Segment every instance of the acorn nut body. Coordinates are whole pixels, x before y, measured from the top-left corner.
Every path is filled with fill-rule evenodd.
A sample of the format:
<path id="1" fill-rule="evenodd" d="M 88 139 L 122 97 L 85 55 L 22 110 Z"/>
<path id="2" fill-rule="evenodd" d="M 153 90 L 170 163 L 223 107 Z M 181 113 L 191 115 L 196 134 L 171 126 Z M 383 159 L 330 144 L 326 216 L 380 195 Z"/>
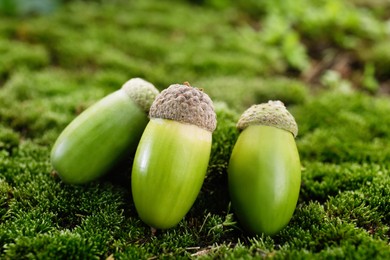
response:
<path id="1" fill-rule="evenodd" d="M 211 149 L 212 133 L 216 126 L 216 117 L 211 100 L 206 94 L 195 88 L 185 85 L 174 84 L 161 92 L 153 103 L 150 110 L 150 121 L 145 129 L 137 149 L 133 163 L 132 178 L 132 191 L 134 203 L 139 216 L 144 222 L 153 228 L 160 229 L 166 229 L 177 225 L 190 209 L 194 202 L 200 190 L 207 171 Z"/>
<path id="2" fill-rule="evenodd" d="M 295 120 L 280 101 L 270 101 L 265 104 L 255 105 L 245 111 L 238 122 L 237 127 L 241 131 L 232 152 L 228 168 L 228 183 L 232 206 L 241 224 L 249 231 L 256 234 L 265 234 L 272 235 L 278 232 L 289 223 L 297 204 L 301 180 L 301 166 L 298 152 L 294 138 L 297 134 L 298 129 Z"/>
<path id="3" fill-rule="evenodd" d="M 58 137 L 52 149 L 50 158 L 52 166 L 64 182 L 72 184 L 82 184 L 95 180 L 106 173 L 126 154 L 134 154 L 140 138 L 144 129 L 149 121 L 147 115 L 151 104 L 159 91 L 150 83 L 138 78 L 133 78 L 125 83 L 122 88 L 108 95 L 85 110 L 68 125 Z"/>

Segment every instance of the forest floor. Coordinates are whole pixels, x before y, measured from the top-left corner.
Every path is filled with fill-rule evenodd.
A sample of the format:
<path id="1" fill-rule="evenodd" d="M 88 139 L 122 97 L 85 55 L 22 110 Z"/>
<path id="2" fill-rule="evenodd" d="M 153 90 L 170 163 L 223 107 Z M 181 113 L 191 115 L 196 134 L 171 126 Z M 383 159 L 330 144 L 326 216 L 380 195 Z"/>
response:
<path id="1" fill-rule="evenodd" d="M 238 1 L 221 0 L 209 1 L 131 1 L 67 1 L 57 6 L 30 6 L 20 1 L 19 9 L 0 5 L 0 82 L 0 259 L 88 259 L 229 258 L 344 259 L 390 259 L 390 4 L 386 1 L 355 0 L 351 1 L 330 0 Z M 175 83 L 189 82 L 205 91 L 214 102 L 219 124 L 213 136 L 212 152 L 206 179 L 195 203 L 188 214 L 176 227 L 154 233 L 138 217 L 131 196 L 130 180 L 131 162 L 111 171 L 106 177 L 85 185 L 67 185 L 54 174 L 50 161 L 50 149 L 61 131 L 81 112 L 106 95 L 120 88 L 123 83 L 134 77 L 144 78 L 162 90 Z M 297 207 L 289 224 L 275 236 L 251 235 L 244 230 L 231 208 L 227 187 L 227 165 L 238 134 L 235 125 L 241 113 L 251 105 L 278 99 L 284 103 L 298 123 L 299 131 L 296 141 L 302 165 L 302 183 Z"/>

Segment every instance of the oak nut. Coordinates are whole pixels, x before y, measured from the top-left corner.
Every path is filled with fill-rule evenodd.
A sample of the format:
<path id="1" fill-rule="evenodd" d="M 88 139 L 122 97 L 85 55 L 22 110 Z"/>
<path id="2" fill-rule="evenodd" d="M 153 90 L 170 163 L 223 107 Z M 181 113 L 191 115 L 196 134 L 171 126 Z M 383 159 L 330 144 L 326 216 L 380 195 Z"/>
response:
<path id="1" fill-rule="evenodd" d="M 228 168 L 228 184 L 232 207 L 243 227 L 252 233 L 272 235 L 277 233 L 289 223 L 297 204 L 300 189 L 301 177 L 301 166 L 295 138 L 298 132 L 298 128 L 294 118 L 280 101 L 270 101 L 266 103 L 252 106 L 243 113 L 238 122 L 237 127 L 240 132 L 232 152 Z"/>
<path id="2" fill-rule="evenodd" d="M 51 163 L 54 169 L 65 183 L 76 184 L 82 184 L 95 180 L 109 171 L 125 155 L 130 154 L 134 154 L 142 133 L 148 122 L 148 113 L 150 106 L 157 95 L 158 91 L 151 83 L 139 78 L 133 78 L 128 81 L 118 90 L 106 96 L 85 110 L 70 123 L 58 137 L 51 151 Z"/>
<path id="3" fill-rule="evenodd" d="M 196 88 L 187 85 L 173 84 L 159 94 L 151 106 L 149 115 L 150 120 L 142 136 L 135 155 L 132 170 L 132 193 L 135 206 L 139 216 L 145 223 L 155 229 L 166 229 L 177 225 L 189 211 L 199 193 L 205 177 L 210 157 L 212 138 L 212 133 L 216 127 L 216 116 L 212 102 L 208 95 Z"/>

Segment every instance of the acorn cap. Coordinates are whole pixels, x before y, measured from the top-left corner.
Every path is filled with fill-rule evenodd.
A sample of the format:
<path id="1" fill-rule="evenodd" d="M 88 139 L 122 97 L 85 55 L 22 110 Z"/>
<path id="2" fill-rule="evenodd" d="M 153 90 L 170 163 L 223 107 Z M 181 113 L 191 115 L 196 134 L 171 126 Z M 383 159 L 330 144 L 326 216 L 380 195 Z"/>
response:
<path id="1" fill-rule="evenodd" d="M 298 127 L 296 122 L 294 118 L 288 111 L 284 105 L 281 101 L 271 101 L 271 100 L 266 103 L 254 105 L 247 109 L 241 116 L 237 124 L 237 128 L 241 131 L 247 127 L 251 125 L 264 125 L 271 126 L 285 130 L 291 132 L 295 138 L 298 133 Z"/>
<path id="2" fill-rule="evenodd" d="M 129 80 L 122 86 L 122 88 L 125 92 L 141 109 L 147 113 L 149 112 L 150 107 L 153 102 L 155 98 L 159 93 L 159 92 L 155 87 L 154 85 L 140 78 L 133 78 Z"/>
<path id="3" fill-rule="evenodd" d="M 199 89 L 188 85 L 173 84 L 163 91 L 157 96 L 150 109 L 149 116 L 151 118 L 160 118 L 173 120 L 184 123 L 192 124 L 212 132 L 216 129 L 216 116 L 212 102 L 208 95 L 203 92 Z"/>

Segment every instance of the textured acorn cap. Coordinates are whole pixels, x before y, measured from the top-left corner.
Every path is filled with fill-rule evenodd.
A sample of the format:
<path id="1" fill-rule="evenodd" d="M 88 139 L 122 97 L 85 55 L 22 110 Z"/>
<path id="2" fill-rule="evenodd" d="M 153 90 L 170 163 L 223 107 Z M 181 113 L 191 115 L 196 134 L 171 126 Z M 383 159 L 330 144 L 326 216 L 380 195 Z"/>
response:
<path id="1" fill-rule="evenodd" d="M 140 78 L 133 78 L 129 80 L 122 86 L 122 88 L 126 93 L 141 109 L 147 113 L 149 112 L 150 107 L 153 102 L 155 98 L 159 93 L 159 92 L 155 87 L 154 85 Z"/>
<path id="2" fill-rule="evenodd" d="M 283 129 L 292 133 L 295 138 L 298 133 L 298 127 L 296 122 L 294 118 L 288 111 L 284 105 L 281 101 L 268 101 L 268 103 L 254 105 L 247 109 L 241 116 L 237 124 L 237 128 L 241 131 L 247 127 L 251 125 L 263 125 L 272 126 L 278 128 Z"/>
<path id="3" fill-rule="evenodd" d="M 198 126 L 211 132 L 215 131 L 216 125 L 216 113 L 215 115 L 213 104 L 209 96 L 197 88 L 186 85 L 173 84 L 163 91 L 157 96 L 150 109 L 149 116 L 151 118 L 160 118 L 173 120 Z"/>

